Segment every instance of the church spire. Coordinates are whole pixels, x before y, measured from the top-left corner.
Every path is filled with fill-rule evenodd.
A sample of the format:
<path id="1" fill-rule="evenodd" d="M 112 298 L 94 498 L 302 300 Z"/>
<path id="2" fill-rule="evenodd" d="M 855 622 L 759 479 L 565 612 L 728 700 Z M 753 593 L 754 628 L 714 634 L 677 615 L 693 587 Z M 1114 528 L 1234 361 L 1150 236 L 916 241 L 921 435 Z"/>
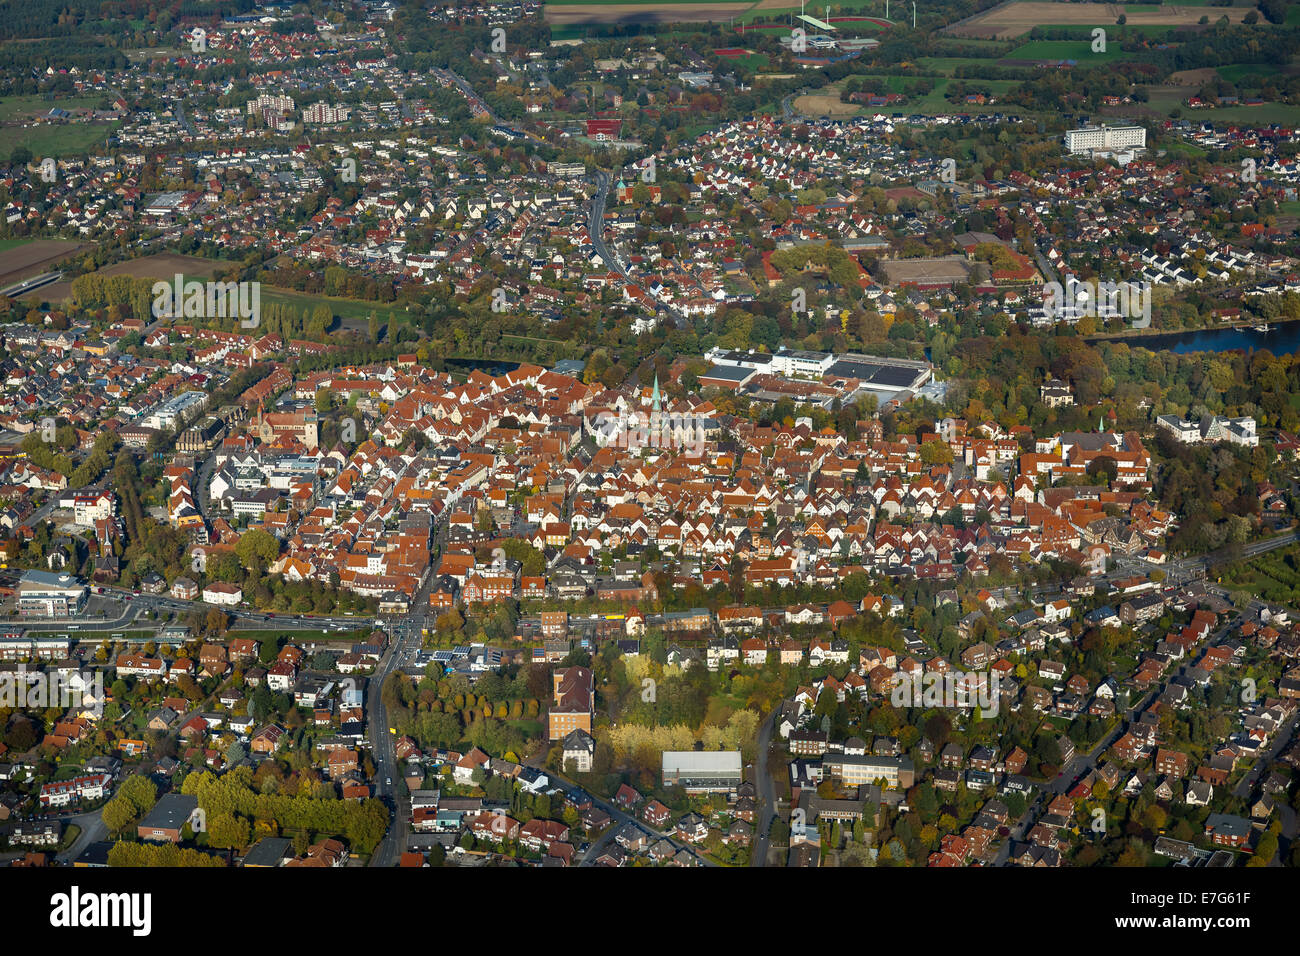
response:
<path id="1" fill-rule="evenodd" d="M 656 413 L 660 412 L 661 408 L 661 392 L 658 377 L 656 372 L 652 392 L 652 411 Z"/>

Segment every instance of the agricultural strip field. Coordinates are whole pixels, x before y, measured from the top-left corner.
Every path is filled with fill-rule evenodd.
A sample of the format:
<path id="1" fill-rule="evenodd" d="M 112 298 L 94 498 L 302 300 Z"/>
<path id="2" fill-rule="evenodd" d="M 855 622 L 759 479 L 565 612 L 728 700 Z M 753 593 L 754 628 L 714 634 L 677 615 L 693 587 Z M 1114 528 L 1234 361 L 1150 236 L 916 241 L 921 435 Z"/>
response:
<path id="1" fill-rule="evenodd" d="M 0 247 L 0 287 L 7 287 L 20 280 L 51 271 L 54 265 L 77 252 L 93 248 L 93 244 L 67 240 L 40 239 L 36 240 L 11 240 L 15 245 Z M 55 286 L 47 286 L 39 291 L 46 293 Z"/>
<path id="2" fill-rule="evenodd" d="M 656 0 L 645 4 L 624 3 L 613 0 L 564 0 L 544 5 L 544 20 L 553 27 L 552 38 L 569 38 L 579 35 L 575 30 L 576 26 L 621 23 L 747 22 L 758 17 L 767 18 L 802 9 L 799 0 L 682 0 Z M 863 31 L 890 26 L 887 20 L 879 19 L 885 11 L 885 0 L 839 0 L 828 5 L 836 12 L 829 22 L 859 21 L 851 25 Z M 827 5 L 814 1 L 805 8 L 810 16 L 825 16 Z M 877 22 L 871 23 L 864 15 L 876 15 Z"/>
<path id="3" fill-rule="evenodd" d="M 54 107 L 67 110 L 95 108 L 102 98 L 98 96 L 76 96 L 53 99 L 35 95 L 0 97 L 0 157 L 7 158 L 20 146 L 27 148 L 37 158 L 70 156 L 84 154 L 101 145 L 121 124 L 115 121 L 50 123 L 35 123 L 36 119 L 44 116 Z"/>
<path id="4" fill-rule="evenodd" d="M 263 285 L 260 295 L 262 305 L 279 304 L 300 311 L 310 311 L 323 303 L 329 307 L 333 315 L 341 319 L 345 327 L 360 330 L 367 328 L 369 314 L 373 312 L 382 324 L 391 312 L 396 318 L 403 310 L 403 306 L 393 303 L 383 303 L 306 293 Z M 186 279 L 207 280 L 232 263 L 193 256 L 163 253 L 111 265 L 97 271 L 102 275 L 127 275 L 158 280 L 171 280 L 178 272 Z M 34 291 L 24 298 L 30 301 L 59 302 L 71 296 L 71 281 L 62 281 Z"/>
<path id="5" fill-rule="evenodd" d="M 172 279 L 177 272 L 189 278 L 209 278 L 226 263 L 198 257 L 164 253 L 118 263 L 97 270 L 98 274 L 110 276 L 121 275 L 155 279 Z M 27 296 L 27 300 L 58 302 L 71 296 L 71 280 L 56 283 L 34 291 Z"/>
<path id="6" fill-rule="evenodd" d="M 1045 0 L 1014 0 L 1009 3 L 981 13 L 945 28 L 944 34 L 989 39 L 1012 39 L 1026 34 L 1036 26 L 1113 27 L 1120 16 L 1125 16 L 1129 27 L 1166 29 L 1196 25 L 1202 16 L 1209 15 L 1203 6 L 1171 6 L 1149 7 L 1103 3 L 1058 3 Z M 1246 7 L 1234 8 L 1212 8 L 1212 21 L 1226 15 L 1231 22 L 1240 22 L 1248 11 Z"/>
<path id="7" fill-rule="evenodd" d="M 1127 54 L 1116 44 L 1109 44 L 1105 52 L 1094 53 L 1090 41 L 1078 40 L 1047 41 L 1041 40 L 1026 43 L 1011 51 L 1003 60 L 1054 61 L 1071 60 L 1083 64 L 1133 58 L 1133 54 Z"/>
<path id="8" fill-rule="evenodd" d="M 544 17 L 547 23 L 556 26 L 591 23 L 640 23 L 703 22 L 725 21 L 749 11 L 751 4 L 747 2 L 736 3 L 694 2 L 687 0 L 679 3 L 617 4 L 570 2 L 562 4 L 547 4 L 544 9 Z"/>
<path id="9" fill-rule="evenodd" d="M 10 157 L 18 146 L 26 146 L 36 158 L 60 158 L 87 154 L 105 143 L 109 136 L 119 128 L 121 124 L 113 122 L 58 125 L 42 125 L 34 127 L 20 127 L 12 126 L 0 127 L 0 156 Z"/>
<path id="10" fill-rule="evenodd" d="M 54 98 L 38 95 L 19 95 L 15 96 L 0 97 L 0 124 L 28 122 L 47 113 L 54 108 L 69 110 L 84 108 L 94 108 L 103 98 L 97 95 L 75 96 Z"/>

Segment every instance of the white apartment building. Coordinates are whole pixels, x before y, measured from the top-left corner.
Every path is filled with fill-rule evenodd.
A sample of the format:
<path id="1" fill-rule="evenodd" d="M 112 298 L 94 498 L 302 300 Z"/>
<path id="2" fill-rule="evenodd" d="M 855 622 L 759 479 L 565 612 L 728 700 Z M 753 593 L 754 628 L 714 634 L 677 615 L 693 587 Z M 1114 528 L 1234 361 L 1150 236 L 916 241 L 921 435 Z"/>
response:
<path id="1" fill-rule="evenodd" d="M 1146 128 L 1141 126 L 1113 127 L 1103 125 L 1098 127 L 1086 127 L 1068 131 L 1064 135 L 1065 146 L 1071 155 L 1088 154 L 1096 150 L 1109 150 L 1144 149 L 1146 140 Z"/>
<path id="2" fill-rule="evenodd" d="M 303 110 L 303 124 L 329 124 L 347 122 L 350 117 L 350 107 L 344 106 L 334 106 L 323 103 L 315 103 Z"/>

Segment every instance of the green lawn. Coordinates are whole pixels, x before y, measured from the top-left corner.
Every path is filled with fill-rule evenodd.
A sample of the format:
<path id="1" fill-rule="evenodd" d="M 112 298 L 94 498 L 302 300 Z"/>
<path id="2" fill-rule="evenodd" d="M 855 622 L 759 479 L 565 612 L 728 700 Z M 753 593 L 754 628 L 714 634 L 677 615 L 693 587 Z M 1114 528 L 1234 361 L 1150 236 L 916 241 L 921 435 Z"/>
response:
<path id="1" fill-rule="evenodd" d="M 27 147 L 34 157 L 44 158 L 86 154 L 96 147 L 103 145 L 109 136 L 119 128 L 121 123 L 83 123 L 64 125 L 44 125 L 33 127 L 7 126 L 0 128 L 0 156 L 9 157 L 19 145 Z"/>
<path id="2" fill-rule="evenodd" d="M 25 245 L 35 240 L 27 239 L 0 239 L 0 252 L 8 251 Z"/>
<path id="3" fill-rule="evenodd" d="M 66 850 L 73 846 L 82 832 L 80 827 L 76 824 L 69 824 L 65 830 L 59 844 L 59 850 L 62 851 Z"/>
<path id="4" fill-rule="evenodd" d="M 46 114 L 52 108 L 70 109 L 98 107 L 104 97 L 100 95 L 90 95 L 53 98 L 42 95 L 21 95 L 17 96 L 0 97 L 0 124 L 26 120 L 35 116 Z"/>
<path id="5" fill-rule="evenodd" d="M 543 731 L 543 724 L 541 720 L 535 719 L 520 718 L 506 721 L 507 725 L 518 730 L 530 739 L 539 737 Z"/>
<path id="6" fill-rule="evenodd" d="M 1259 106 L 1240 106 L 1219 108 L 1211 110 L 1184 110 L 1184 117 L 1191 119 L 1201 118 L 1214 122 L 1249 122 L 1255 124 L 1267 124 L 1276 123 L 1292 126 L 1300 123 L 1300 106 L 1275 103 L 1267 103 Z"/>
<path id="7" fill-rule="evenodd" d="M 766 69 L 769 64 L 769 57 L 764 54 L 755 53 L 736 57 L 729 57 L 723 58 L 727 61 L 741 65 L 752 71 L 756 71 Z"/>
<path id="8" fill-rule="evenodd" d="M 264 285 L 261 291 L 261 299 L 264 304 L 279 304 L 299 310 L 306 309 L 311 310 L 323 303 L 331 308 L 333 315 L 344 320 L 367 320 L 372 310 L 382 325 L 391 311 L 396 319 L 403 313 L 404 307 L 395 303 L 384 303 L 321 295 L 316 295 L 278 288 L 274 288 Z"/>
<path id="9" fill-rule="evenodd" d="M 988 66 L 992 61 L 986 57 L 924 57 L 913 61 L 920 67 L 927 71 L 946 76 L 952 76 L 956 68 L 970 66 Z"/>
<path id="10" fill-rule="evenodd" d="M 1275 64 L 1234 64 L 1226 66 L 1217 67 L 1217 72 L 1225 79 L 1234 84 L 1240 84 L 1245 77 L 1252 76 L 1266 78 L 1278 75 L 1282 70 L 1282 66 Z M 1256 87 L 1259 84 L 1251 84 Z"/>
<path id="11" fill-rule="evenodd" d="M 1090 37 L 1092 28 L 1101 27 L 1106 28 L 1108 42 L 1117 42 L 1126 32 L 1161 37 L 1172 31 L 1177 31 L 1179 27 L 1172 25 L 1150 24 L 1127 24 L 1121 27 L 1113 21 L 1105 21 L 1092 24 L 1058 24 L 1040 25 L 1044 30 L 1061 31 L 1070 31 L 1074 34 Z M 1211 15 L 1211 22 L 1218 18 Z"/>
<path id="12" fill-rule="evenodd" d="M 1026 43 L 1007 54 L 1006 59 L 1053 60 L 1074 60 L 1083 65 L 1093 62 L 1110 61 L 1120 59 L 1134 59 L 1133 55 L 1124 53 L 1117 43 L 1108 43 L 1105 53 L 1093 53 L 1090 41 L 1080 40 L 1063 40 L 1057 41 L 1037 40 Z"/>

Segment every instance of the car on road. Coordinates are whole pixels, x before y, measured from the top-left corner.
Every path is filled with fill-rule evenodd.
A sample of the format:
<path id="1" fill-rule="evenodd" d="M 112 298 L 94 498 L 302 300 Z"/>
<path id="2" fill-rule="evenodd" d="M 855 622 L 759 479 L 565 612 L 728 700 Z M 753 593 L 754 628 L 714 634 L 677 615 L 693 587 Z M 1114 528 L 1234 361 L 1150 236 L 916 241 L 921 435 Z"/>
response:
<path id="1" fill-rule="evenodd" d="M 386 785 L 391 787 L 392 783 L 392 779 L 393 778 L 390 777 L 386 778 Z"/>

